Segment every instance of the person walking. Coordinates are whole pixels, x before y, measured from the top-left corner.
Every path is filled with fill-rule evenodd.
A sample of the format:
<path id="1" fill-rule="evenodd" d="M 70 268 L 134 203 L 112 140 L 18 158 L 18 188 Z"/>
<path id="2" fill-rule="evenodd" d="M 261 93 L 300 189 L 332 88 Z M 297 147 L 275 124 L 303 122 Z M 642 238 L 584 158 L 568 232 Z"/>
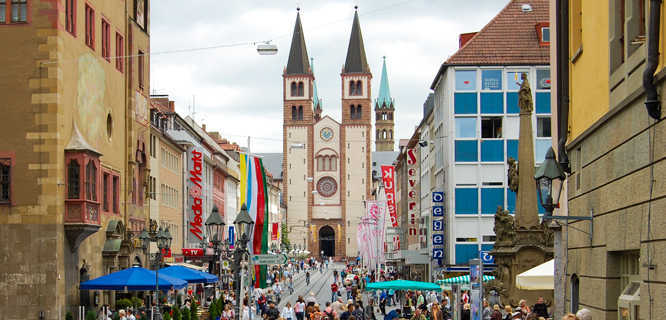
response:
<path id="1" fill-rule="evenodd" d="M 388 292 L 388 301 L 387 301 L 389 306 L 394 306 L 392 305 L 396 304 L 395 295 L 395 293 L 394 289 L 389 289 Z"/>
<path id="2" fill-rule="evenodd" d="M 375 316 L 374 307 L 374 300 L 370 299 L 372 300 L 368 300 L 368 305 L 363 309 L 364 311 L 365 320 L 377 320 Z M 384 311 L 383 310 L 385 316 L 385 309 Z"/>
<path id="3" fill-rule="evenodd" d="M 278 320 L 280 316 L 280 313 L 275 306 L 275 304 L 272 300 L 269 304 L 269 306 L 264 315 L 264 318 L 268 320 Z"/>
<path id="4" fill-rule="evenodd" d="M 299 296 L 294 306 L 294 312 L 297 320 L 304 320 L 305 308 L 305 304 L 304 300 L 302 296 Z"/>
<path id="5" fill-rule="evenodd" d="M 309 286 L 310 284 L 310 273 L 308 269 L 306 272 L 306 285 Z"/>
<path id="6" fill-rule="evenodd" d="M 538 297 L 537 302 L 533 307 L 532 310 L 535 313 L 540 317 L 548 318 L 549 316 L 548 312 L 548 308 L 544 301 L 544 297 Z"/>
<path id="7" fill-rule="evenodd" d="M 383 316 L 386 316 L 386 305 L 388 296 L 385 290 L 382 290 L 379 296 L 379 307 L 381 312 Z"/>
<path id="8" fill-rule="evenodd" d="M 331 294 L 332 292 L 331 298 L 331 302 L 335 301 L 336 300 L 337 292 L 339 288 L 336 282 L 333 282 L 331 285 Z"/>
<path id="9" fill-rule="evenodd" d="M 287 302 L 281 313 L 281 317 L 286 320 L 294 320 L 294 310 L 292 307 L 290 302 Z"/>

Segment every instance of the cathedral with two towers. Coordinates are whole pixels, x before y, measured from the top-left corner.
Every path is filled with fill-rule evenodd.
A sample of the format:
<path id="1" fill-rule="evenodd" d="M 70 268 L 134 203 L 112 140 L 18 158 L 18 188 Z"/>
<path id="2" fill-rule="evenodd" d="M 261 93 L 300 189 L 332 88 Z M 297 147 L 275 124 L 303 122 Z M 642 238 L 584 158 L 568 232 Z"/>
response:
<path id="1" fill-rule="evenodd" d="M 373 143 L 376 151 L 394 151 L 394 104 L 389 92 L 385 60 L 383 66 L 379 94 L 373 104 L 371 81 L 373 77 L 367 61 L 358 13 L 355 12 L 345 61 L 341 73 L 341 117 L 340 122 L 323 113 L 322 101 L 318 96 L 317 87 L 307 50 L 299 11 L 297 15 L 287 64 L 283 74 L 283 142 L 282 165 L 283 201 L 287 208 L 286 223 L 289 227 L 289 239 L 293 246 L 309 250 L 315 256 L 321 255 L 338 259 L 358 256 L 356 233 L 360 219 L 365 213 L 365 201 L 373 199 Z M 376 128 L 373 131 L 373 110 Z"/>

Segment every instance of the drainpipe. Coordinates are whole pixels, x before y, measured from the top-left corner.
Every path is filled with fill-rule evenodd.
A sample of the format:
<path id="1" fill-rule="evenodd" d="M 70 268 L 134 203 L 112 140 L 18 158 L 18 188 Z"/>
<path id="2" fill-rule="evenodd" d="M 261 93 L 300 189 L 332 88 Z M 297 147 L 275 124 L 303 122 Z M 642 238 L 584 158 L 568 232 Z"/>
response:
<path id="1" fill-rule="evenodd" d="M 658 49 L 659 40 L 660 14 L 661 0 L 650 0 L 650 15 L 648 35 L 647 65 L 643 75 L 643 86 L 646 92 L 646 98 L 645 105 L 649 116 L 657 120 L 661 118 L 661 106 L 656 87 L 654 83 L 654 73 L 657 69 L 659 52 Z"/>
<path id="2" fill-rule="evenodd" d="M 559 163 L 567 173 L 571 173 L 568 156 L 566 149 L 566 143 L 568 139 L 569 98 L 569 5 L 568 1 L 560 1 L 556 2 L 556 9 L 558 13 L 556 24 L 556 34 L 557 40 L 556 44 L 557 78 L 556 86 L 557 98 L 557 112 L 558 152 Z"/>

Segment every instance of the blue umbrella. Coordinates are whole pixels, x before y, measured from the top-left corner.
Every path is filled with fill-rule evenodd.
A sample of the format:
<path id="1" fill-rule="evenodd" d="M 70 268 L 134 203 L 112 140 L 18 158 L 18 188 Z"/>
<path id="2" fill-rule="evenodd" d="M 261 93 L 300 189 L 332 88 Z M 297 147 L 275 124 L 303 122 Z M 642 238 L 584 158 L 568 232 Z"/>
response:
<path id="1" fill-rule="evenodd" d="M 160 269 L 159 274 L 164 274 L 169 276 L 187 281 L 187 283 L 214 283 L 218 281 L 218 277 L 209 273 L 208 273 L 178 265 L 174 265 Z"/>
<path id="2" fill-rule="evenodd" d="M 80 283 L 80 290 L 114 290 L 118 291 L 125 290 L 132 291 L 155 290 L 156 275 L 154 271 L 139 267 L 133 267 L 126 269 Z M 166 291 L 172 289 L 181 289 L 187 285 L 186 281 L 166 275 L 160 273 L 158 283 L 160 290 Z"/>

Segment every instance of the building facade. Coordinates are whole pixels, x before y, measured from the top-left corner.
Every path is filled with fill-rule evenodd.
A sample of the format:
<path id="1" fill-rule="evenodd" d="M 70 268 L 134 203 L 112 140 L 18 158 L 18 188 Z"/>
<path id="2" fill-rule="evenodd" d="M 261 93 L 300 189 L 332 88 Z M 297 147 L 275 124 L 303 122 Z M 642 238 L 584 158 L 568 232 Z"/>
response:
<path id="1" fill-rule="evenodd" d="M 0 38 L 4 44 L 0 58 L 10 66 L 0 78 L 1 109 L 8 110 L 0 123 L 0 169 L 2 176 L 0 199 L 0 232 L 5 240 L 0 250 L 3 292 L 0 296 L 0 308 L 5 319 L 22 319 L 42 314 L 44 319 L 62 319 L 67 311 L 75 312 L 77 304 L 91 306 L 94 302 L 111 303 L 112 295 L 78 290 L 80 281 L 106 274 L 137 263 L 145 265 L 145 258 L 132 240 L 137 233 L 148 225 L 149 214 L 145 194 L 149 166 L 146 147 L 149 137 L 148 101 L 149 83 L 149 57 L 142 54 L 149 51 L 149 32 L 148 1 L 122 1 L 113 3 L 95 0 L 62 3 L 35 0 L 5 2 L 0 13 Z"/>
<path id="2" fill-rule="evenodd" d="M 340 123 L 328 116 L 321 116 L 321 100 L 317 97 L 315 79 L 307 53 L 300 16 L 297 16 L 288 62 L 283 74 L 284 101 L 283 144 L 283 182 L 287 214 L 287 223 L 292 229 L 289 236 L 292 242 L 296 244 L 303 242 L 306 250 L 339 259 L 358 256 L 356 233 L 360 219 L 365 210 L 363 202 L 371 196 L 371 142 L 373 137 L 371 111 L 371 84 L 372 74 L 367 63 L 359 19 L 356 12 L 353 22 L 346 60 L 341 73 L 342 119 Z"/>
<path id="3" fill-rule="evenodd" d="M 664 71 L 665 57 L 658 52 L 666 39 L 663 33 L 665 7 L 658 1 L 608 1 L 597 3 L 578 1 L 551 1 L 552 19 L 556 26 L 554 56 L 551 60 L 556 74 L 556 96 L 553 100 L 557 113 L 556 131 L 559 137 L 556 147 L 560 163 L 569 171 L 561 200 L 561 208 L 554 214 L 574 216 L 593 216 L 593 221 L 570 220 L 562 226 L 566 247 L 564 273 L 566 313 L 584 308 L 590 310 L 594 319 L 655 319 L 661 317 L 666 303 L 666 276 L 660 268 L 666 261 L 662 253 L 666 243 L 663 236 L 666 207 L 664 181 L 666 173 L 663 159 L 666 155 L 664 136 L 666 129 L 663 109 Z"/>
<path id="4" fill-rule="evenodd" d="M 431 87 L 434 91 L 433 125 L 422 133 L 422 141 L 426 131 L 430 135 L 427 139 L 435 144 L 431 175 L 432 179 L 422 178 L 436 184 L 430 186 L 431 191 L 444 192 L 444 209 L 446 217 L 445 262 L 449 265 L 465 266 L 471 258 L 479 258 L 481 251 L 491 251 L 495 239 L 494 228 L 494 215 L 500 206 L 511 212 L 515 211 L 516 193 L 510 189 L 507 179 L 508 160 L 518 158 L 519 117 L 518 94 L 520 75 L 526 73 L 531 85 L 535 110 L 532 122 L 533 128 L 535 163 L 542 162 L 551 143 L 551 112 L 549 50 L 550 41 L 549 6 L 547 0 L 510 1 L 504 9 L 478 33 L 460 35 L 460 49 L 443 63 Z M 486 55 L 488 48 L 492 48 L 493 55 Z M 539 214 L 545 210 L 539 205 Z"/>

